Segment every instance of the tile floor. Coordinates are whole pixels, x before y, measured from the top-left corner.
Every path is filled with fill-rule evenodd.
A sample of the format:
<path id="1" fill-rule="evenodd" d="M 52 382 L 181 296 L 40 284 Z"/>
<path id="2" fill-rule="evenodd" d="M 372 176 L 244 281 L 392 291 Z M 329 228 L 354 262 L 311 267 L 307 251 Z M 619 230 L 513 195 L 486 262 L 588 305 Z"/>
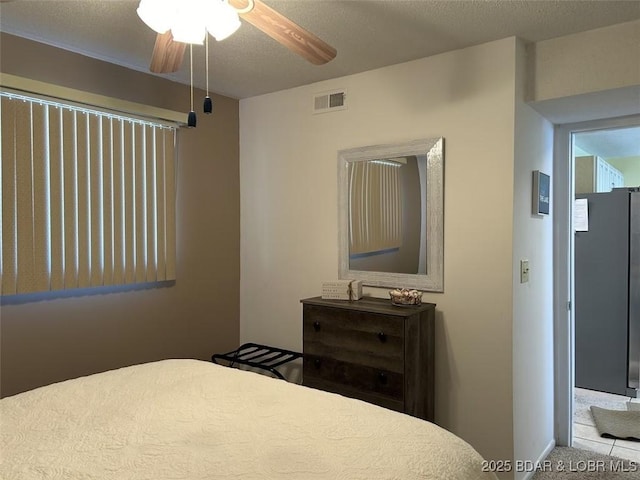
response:
<path id="1" fill-rule="evenodd" d="M 573 447 L 580 448 L 631 460 L 640 463 L 640 441 L 632 441 L 601 437 L 596 428 L 589 407 L 593 405 L 613 410 L 627 410 L 626 402 L 630 400 L 634 402 L 640 402 L 640 399 L 583 389 L 574 388 L 574 430 Z"/>

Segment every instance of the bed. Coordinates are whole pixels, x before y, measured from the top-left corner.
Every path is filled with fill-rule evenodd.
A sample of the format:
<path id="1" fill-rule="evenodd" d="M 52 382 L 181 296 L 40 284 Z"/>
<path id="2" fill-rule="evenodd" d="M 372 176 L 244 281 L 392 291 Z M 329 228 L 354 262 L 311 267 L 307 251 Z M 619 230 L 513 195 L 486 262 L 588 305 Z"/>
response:
<path id="1" fill-rule="evenodd" d="M 483 459 L 468 443 L 434 424 L 366 403 L 241 370 L 229 368 L 198 360 L 173 359 L 132 366 L 58 383 L 0 400 L 0 478 L 7 480 L 55 479 L 76 480 L 176 480 L 180 479 L 285 480 L 467 479 L 472 480 L 496 479 L 494 475 L 482 471 Z"/>

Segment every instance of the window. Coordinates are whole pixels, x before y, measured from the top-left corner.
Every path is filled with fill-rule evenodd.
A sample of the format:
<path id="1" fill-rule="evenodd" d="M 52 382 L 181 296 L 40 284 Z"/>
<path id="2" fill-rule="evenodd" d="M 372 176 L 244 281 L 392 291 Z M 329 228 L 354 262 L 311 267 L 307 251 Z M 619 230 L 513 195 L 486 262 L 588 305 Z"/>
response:
<path id="1" fill-rule="evenodd" d="M 141 119 L 30 97 L 3 90 L 0 94 L 0 182 L 2 205 L 0 220 L 0 279 L 2 295 L 7 295 L 67 289 L 161 281 L 175 279 L 175 127 Z"/>

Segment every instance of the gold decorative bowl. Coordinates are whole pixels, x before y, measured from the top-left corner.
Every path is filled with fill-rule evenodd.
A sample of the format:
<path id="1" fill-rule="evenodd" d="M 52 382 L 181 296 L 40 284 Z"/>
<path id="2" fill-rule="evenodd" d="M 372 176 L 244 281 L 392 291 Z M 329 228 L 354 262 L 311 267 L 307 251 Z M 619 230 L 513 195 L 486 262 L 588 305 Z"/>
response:
<path id="1" fill-rule="evenodd" d="M 400 306 L 410 306 L 421 305 L 422 301 L 422 292 L 416 290 L 402 289 L 397 289 L 395 290 L 389 291 L 390 298 L 393 305 Z"/>

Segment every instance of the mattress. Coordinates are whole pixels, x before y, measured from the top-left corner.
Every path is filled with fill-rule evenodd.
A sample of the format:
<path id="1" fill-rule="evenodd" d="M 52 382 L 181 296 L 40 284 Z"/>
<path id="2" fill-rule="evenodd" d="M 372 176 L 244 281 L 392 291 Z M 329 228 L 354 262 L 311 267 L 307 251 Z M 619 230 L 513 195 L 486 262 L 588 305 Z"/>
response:
<path id="1" fill-rule="evenodd" d="M 244 371 L 197 360 L 173 359 L 133 366 L 58 383 L 0 400 L 0 479 L 126 480 L 233 479 L 331 480 L 494 479 L 494 474 L 482 472 L 482 457 L 466 442 L 432 423 L 356 400 Z"/>

